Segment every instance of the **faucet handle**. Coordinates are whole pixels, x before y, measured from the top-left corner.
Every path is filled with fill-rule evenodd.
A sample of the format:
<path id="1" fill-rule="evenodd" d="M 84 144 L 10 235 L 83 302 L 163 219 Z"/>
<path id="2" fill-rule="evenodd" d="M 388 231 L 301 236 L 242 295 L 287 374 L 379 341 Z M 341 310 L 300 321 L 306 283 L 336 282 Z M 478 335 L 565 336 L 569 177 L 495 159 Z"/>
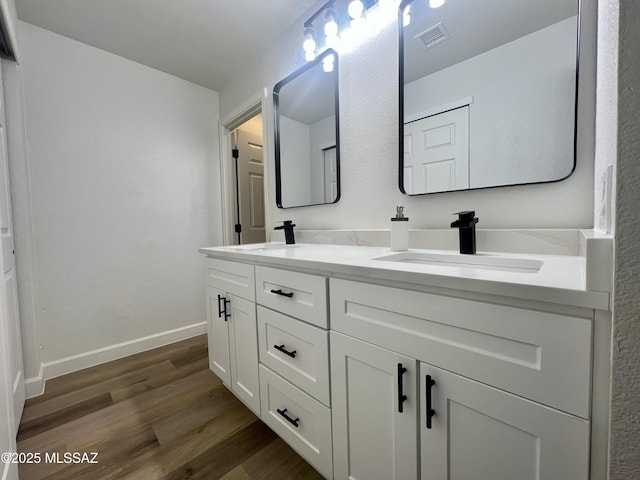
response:
<path id="1" fill-rule="evenodd" d="M 460 216 L 457 220 L 451 223 L 451 228 L 467 228 L 477 224 L 479 220 L 475 216 L 475 211 L 462 211 L 452 214 Z"/>
<path id="2" fill-rule="evenodd" d="M 274 227 L 274 230 L 280 230 L 290 228 L 292 228 L 296 226 L 293 222 L 292 220 L 285 220 L 284 222 L 283 220 L 283 225 L 278 226 Z"/>

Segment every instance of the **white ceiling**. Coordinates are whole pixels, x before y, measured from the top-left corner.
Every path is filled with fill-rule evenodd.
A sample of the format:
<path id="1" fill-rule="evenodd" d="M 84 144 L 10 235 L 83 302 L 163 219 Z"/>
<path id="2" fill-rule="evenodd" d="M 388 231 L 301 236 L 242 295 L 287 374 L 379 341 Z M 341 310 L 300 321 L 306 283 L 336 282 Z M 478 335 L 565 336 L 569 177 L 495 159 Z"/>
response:
<path id="1" fill-rule="evenodd" d="M 286 31 L 319 0 L 16 0 L 18 16 L 21 20 L 182 78 L 217 91 L 238 74 L 247 63 L 258 60 L 271 43 Z"/>
<path id="2" fill-rule="evenodd" d="M 412 23 L 404 29 L 404 44 L 405 64 L 404 79 L 407 83 L 507 43 L 577 14 L 579 0 L 450 0 L 441 8 L 429 9 L 423 0 L 416 0 L 411 4 L 414 16 Z M 451 37 L 427 50 L 413 37 L 441 22 Z"/>

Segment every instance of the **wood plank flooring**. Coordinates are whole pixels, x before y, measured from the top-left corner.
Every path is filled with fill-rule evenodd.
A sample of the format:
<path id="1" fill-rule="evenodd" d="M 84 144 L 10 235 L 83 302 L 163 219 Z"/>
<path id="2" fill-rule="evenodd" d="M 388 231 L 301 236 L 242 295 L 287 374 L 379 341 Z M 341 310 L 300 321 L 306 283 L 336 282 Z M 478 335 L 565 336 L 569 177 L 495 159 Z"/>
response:
<path id="1" fill-rule="evenodd" d="M 117 479 L 164 480 L 194 479 L 255 480 L 269 479 L 314 480 L 323 478 L 315 470 L 292 450 L 235 397 L 208 368 L 206 336 L 201 336 L 47 381 L 45 394 L 27 401 L 18 435 L 18 452 L 40 454 L 42 462 L 19 465 L 20 480 L 86 479 L 97 480 Z M 96 463 L 64 463 L 64 453 L 97 453 Z M 45 462 L 45 454 L 60 456 L 60 462 Z"/>

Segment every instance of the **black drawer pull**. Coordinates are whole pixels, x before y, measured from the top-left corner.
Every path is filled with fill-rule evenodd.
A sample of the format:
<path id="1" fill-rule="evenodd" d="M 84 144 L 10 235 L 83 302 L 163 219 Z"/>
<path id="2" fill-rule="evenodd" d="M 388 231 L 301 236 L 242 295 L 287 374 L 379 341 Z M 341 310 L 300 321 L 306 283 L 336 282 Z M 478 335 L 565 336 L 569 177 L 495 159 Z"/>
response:
<path id="1" fill-rule="evenodd" d="M 276 408 L 277 413 L 279 414 L 286 419 L 286 420 L 297 428 L 299 427 L 299 418 L 293 419 L 286 414 L 287 410 L 286 408 L 282 410 Z"/>
<path id="2" fill-rule="evenodd" d="M 430 375 L 426 375 L 426 428 L 431 430 L 432 426 L 432 418 L 436 413 L 432 406 L 432 386 L 436 383 Z"/>
<path id="3" fill-rule="evenodd" d="M 398 412 L 403 414 L 403 403 L 407 400 L 407 396 L 403 392 L 403 376 L 407 369 L 403 367 L 404 366 L 400 363 L 397 364 L 398 388 Z"/>
<path id="4" fill-rule="evenodd" d="M 285 354 L 292 358 L 295 358 L 296 356 L 297 351 L 295 351 L 295 350 L 291 352 L 287 351 L 284 347 L 286 346 L 283 344 L 281 345 L 274 345 L 274 348 Z"/>
<path id="5" fill-rule="evenodd" d="M 290 298 L 293 297 L 294 292 L 284 292 L 280 289 L 277 290 L 271 289 L 271 293 L 272 293 Z"/>

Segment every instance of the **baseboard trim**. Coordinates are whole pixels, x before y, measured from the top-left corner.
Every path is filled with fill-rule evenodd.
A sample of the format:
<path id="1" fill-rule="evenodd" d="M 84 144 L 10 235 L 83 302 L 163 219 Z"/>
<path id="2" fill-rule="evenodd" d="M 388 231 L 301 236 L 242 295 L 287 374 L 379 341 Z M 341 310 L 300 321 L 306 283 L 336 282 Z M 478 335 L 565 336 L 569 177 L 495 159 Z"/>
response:
<path id="1" fill-rule="evenodd" d="M 25 386 L 28 398 L 40 395 L 44 392 L 46 380 L 128 356 L 156 348 L 206 333 L 206 322 L 202 322 L 129 341 L 101 348 L 42 364 L 38 377 L 26 379 Z"/>
<path id="2" fill-rule="evenodd" d="M 44 393 L 44 387 L 45 383 L 44 376 L 44 365 L 41 363 L 38 375 L 34 377 L 25 378 L 25 392 L 26 398 L 32 398 L 40 395 Z"/>

